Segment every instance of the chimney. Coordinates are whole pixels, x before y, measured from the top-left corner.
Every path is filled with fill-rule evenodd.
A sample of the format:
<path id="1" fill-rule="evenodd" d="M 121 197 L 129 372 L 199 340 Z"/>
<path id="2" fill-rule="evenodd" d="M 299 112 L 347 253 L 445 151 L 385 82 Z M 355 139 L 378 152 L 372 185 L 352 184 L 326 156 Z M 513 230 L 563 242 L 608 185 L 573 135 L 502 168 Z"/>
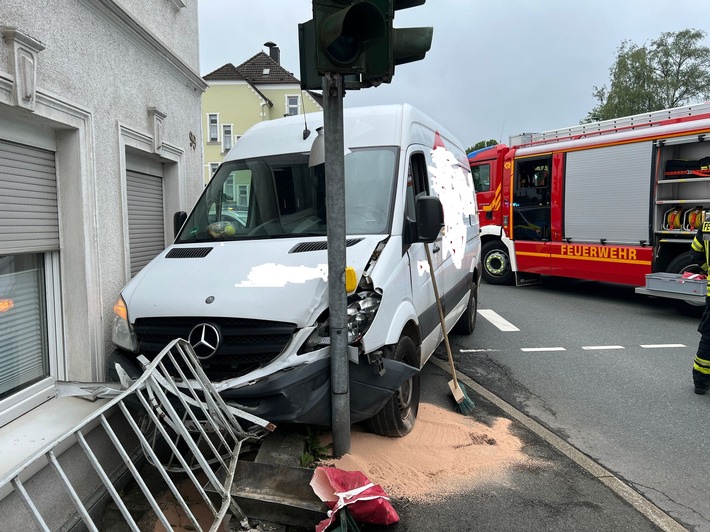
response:
<path id="1" fill-rule="evenodd" d="M 263 45 L 269 48 L 269 54 L 272 60 L 273 60 L 280 65 L 280 50 L 276 44 L 272 41 L 268 41 Z"/>

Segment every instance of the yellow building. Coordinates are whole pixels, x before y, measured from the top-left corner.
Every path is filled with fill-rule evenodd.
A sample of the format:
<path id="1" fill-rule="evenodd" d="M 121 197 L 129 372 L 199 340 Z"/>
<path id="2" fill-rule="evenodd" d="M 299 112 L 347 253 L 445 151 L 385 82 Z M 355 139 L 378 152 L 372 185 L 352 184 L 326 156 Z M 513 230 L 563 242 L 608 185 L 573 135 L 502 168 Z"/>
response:
<path id="1" fill-rule="evenodd" d="M 260 52 L 236 67 L 231 62 L 202 77 L 208 86 L 202 97 L 202 116 L 204 167 L 203 177 L 205 185 L 228 151 L 246 130 L 260 121 L 280 118 L 284 116 L 322 111 L 322 95 L 313 92 L 302 90 L 298 79 L 280 65 L 280 51 L 274 43 L 267 42 L 270 53 Z"/>

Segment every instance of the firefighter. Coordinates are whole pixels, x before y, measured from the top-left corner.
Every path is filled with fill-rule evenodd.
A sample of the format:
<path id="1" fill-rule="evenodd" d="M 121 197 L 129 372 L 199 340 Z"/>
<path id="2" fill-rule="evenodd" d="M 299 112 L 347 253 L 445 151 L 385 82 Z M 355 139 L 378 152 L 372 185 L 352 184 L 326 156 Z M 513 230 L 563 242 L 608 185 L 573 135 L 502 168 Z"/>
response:
<path id="1" fill-rule="evenodd" d="M 705 308 L 698 327 L 701 337 L 694 361 L 692 373 L 695 393 L 701 395 L 707 393 L 710 388 L 710 280 L 709 280 L 706 293 Z M 706 218 L 698 230 L 691 245 L 693 261 L 701 265 L 707 274 L 710 261 L 710 218 Z"/>

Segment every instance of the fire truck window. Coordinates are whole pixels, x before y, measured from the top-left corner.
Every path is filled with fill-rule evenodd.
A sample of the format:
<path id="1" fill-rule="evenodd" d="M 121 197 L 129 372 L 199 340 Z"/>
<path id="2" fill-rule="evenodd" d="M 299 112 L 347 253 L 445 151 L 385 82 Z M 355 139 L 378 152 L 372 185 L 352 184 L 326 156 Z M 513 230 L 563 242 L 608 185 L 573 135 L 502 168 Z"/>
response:
<path id="1" fill-rule="evenodd" d="M 475 192 L 486 192 L 490 190 L 490 164 L 485 164 L 483 165 L 475 166 L 471 168 L 472 176 L 475 188 Z"/>
<path id="2" fill-rule="evenodd" d="M 514 214 L 513 218 L 514 228 L 514 239 L 527 240 L 550 240 L 550 219 L 551 157 L 547 156 L 542 158 L 520 160 L 516 162 L 516 176 L 514 194 Z"/>

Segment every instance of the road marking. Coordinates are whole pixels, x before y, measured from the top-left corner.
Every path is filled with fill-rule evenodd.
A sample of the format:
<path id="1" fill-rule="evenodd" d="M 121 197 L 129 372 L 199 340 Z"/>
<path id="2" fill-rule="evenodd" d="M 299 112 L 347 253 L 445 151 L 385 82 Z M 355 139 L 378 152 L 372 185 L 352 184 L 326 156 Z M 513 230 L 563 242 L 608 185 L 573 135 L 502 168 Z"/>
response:
<path id="1" fill-rule="evenodd" d="M 482 348 L 484 349 L 460 349 L 459 352 L 462 353 L 483 352 L 498 352 L 501 350 L 486 348 Z"/>
<path id="2" fill-rule="evenodd" d="M 663 348 L 683 348 L 687 347 L 686 345 L 682 344 L 649 344 L 647 345 L 641 345 L 640 347 L 648 349 Z"/>
<path id="3" fill-rule="evenodd" d="M 478 313 L 486 319 L 492 324 L 502 331 L 519 331 L 519 329 L 496 313 L 495 311 L 488 309 L 479 309 Z"/>
<path id="4" fill-rule="evenodd" d="M 583 351 L 584 350 L 609 350 L 622 349 L 626 349 L 622 346 L 616 345 L 611 345 L 609 346 L 582 346 Z"/>
<path id="5" fill-rule="evenodd" d="M 539 347 L 537 348 L 521 348 L 521 351 L 526 352 L 538 352 L 559 351 L 563 351 L 567 350 L 563 347 Z"/>

